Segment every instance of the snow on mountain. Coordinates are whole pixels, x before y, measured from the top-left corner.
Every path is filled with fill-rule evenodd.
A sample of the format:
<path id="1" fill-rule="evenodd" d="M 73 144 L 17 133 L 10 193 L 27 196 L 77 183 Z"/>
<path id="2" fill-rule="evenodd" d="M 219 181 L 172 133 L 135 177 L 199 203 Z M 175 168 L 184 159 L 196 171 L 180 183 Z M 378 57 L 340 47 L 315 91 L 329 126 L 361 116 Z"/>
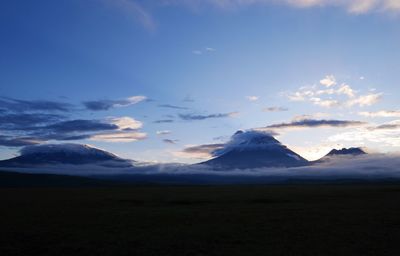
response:
<path id="1" fill-rule="evenodd" d="M 229 142 L 221 149 L 214 151 L 213 154 L 216 157 L 200 164 L 207 165 L 218 168 L 240 169 L 266 167 L 284 167 L 303 166 L 308 164 L 308 161 L 282 144 L 274 138 L 272 134 L 260 131 L 252 130 L 247 131 L 239 131 L 234 134 Z"/>

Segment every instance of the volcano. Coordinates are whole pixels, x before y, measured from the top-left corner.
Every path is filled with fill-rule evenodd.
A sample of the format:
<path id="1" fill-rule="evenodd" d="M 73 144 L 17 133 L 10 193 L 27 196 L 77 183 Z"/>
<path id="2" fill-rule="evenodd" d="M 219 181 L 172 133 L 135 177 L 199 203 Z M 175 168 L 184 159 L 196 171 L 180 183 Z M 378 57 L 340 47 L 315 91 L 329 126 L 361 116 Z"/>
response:
<path id="1" fill-rule="evenodd" d="M 0 161 L 0 167 L 25 167 L 66 164 L 75 165 L 89 164 L 117 166 L 126 166 L 131 165 L 130 160 L 126 160 L 106 151 L 88 145 L 78 144 L 45 144 L 43 145 L 27 146 L 20 151 L 20 156 L 6 160 Z"/>
<path id="2" fill-rule="evenodd" d="M 282 144 L 270 134 L 262 131 L 251 130 L 249 131 L 239 131 L 234 134 L 229 142 L 222 148 L 213 152 L 214 158 L 210 160 L 200 163 L 214 168 L 233 169 L 259 168 L 264 167 L 292 167 L 308 165 L 308 161 Z"/>

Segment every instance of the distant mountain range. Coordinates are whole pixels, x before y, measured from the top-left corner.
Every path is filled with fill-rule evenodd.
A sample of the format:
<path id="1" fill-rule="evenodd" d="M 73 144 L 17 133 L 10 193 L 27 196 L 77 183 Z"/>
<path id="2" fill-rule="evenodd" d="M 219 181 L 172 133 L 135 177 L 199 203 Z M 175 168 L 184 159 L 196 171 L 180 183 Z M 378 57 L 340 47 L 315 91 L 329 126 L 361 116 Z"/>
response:
<path id="1" fill-rule="evenodd" d="M 345 148 L 338 150 L 334 149 L 318 161 L 310 162 L 288 148 L 268 133 L 260 131 L 250 130 L 252 131 L 239 131 L 235 133 L 222 149 L 212 152 L 213 158 L 207 161 L 197 164 L 210 167 L 215 170 L 221 170 L 275 167 L 294 167 L 305 166 L 336 157 L 347 155 L 357 156 L 367 154 L 361 148 Z M 111 153 L 87 145 L 75 144 L 46 144 L 42 145 L 29 146 L 22 149 L 19 156 L 6 160 L 0 161 L 0 167 L 23 167 L 27 168 L 32 167 L 66 165 L 89 165 L 107 167 L 132 167 L 141 163 L 131 160 L 123 159 Z"/>

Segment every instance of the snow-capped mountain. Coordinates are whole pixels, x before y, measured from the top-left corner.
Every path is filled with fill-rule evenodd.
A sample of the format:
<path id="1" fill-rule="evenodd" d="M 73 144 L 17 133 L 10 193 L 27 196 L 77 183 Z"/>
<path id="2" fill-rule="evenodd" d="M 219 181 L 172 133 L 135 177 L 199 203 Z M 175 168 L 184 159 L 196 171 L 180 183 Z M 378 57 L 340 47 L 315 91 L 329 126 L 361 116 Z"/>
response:
<path id="1" fill-rule="evenodd" d="M 37 166 L 47 165 L 68 164 L 76 165 L 89 164 L 95 164 L 105 166 L 127 166 L 131 165 L 131 161 L 120 158 L 113 154 L 97 148 L 92 147 L 88 145 L 76 144 L 45 144 L 43 145 L 27 146 L 20 151 L 20 156 L 8 160 L 0 161 L 0 166 L 4 167 Z"/>
<path id="2" fill-rule="evenodd" d="M 226 168 L 233 169 L 237 168 L 242 169 L 248 168 L 271 167 L 286 167 L 303 166 L 308 164 L 308 161 L 282 144 L 270 134 L 265 132 L 259 131 L 252 130 L 248 131 L 239 131 L 234 134 L 224 148 L 213 152 L 214 158 L 200 164 L 208 165 L 217 168 Z"/>

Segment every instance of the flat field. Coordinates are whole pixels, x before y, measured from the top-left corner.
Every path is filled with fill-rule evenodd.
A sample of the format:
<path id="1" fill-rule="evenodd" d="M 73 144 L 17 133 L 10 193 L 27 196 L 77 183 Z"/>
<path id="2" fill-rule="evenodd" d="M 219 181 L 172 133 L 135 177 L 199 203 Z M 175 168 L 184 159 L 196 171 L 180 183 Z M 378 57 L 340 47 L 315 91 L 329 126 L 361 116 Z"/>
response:
<path id="1" fill-rule="evenodd" d="M 377 184 L 373 185 L 291 185 L 257 186 L 148 186 L 72 188 L 0 188 L 0 255 L 8 256 L 17 255 L 47 255 L 52 256 L 75 255 L 153 255 L 158 256 L 169 255 L 173 256 L 182 255 L 291 255 L 296 256 L 327 255 L 400 255 L 400 185 Z"/>

